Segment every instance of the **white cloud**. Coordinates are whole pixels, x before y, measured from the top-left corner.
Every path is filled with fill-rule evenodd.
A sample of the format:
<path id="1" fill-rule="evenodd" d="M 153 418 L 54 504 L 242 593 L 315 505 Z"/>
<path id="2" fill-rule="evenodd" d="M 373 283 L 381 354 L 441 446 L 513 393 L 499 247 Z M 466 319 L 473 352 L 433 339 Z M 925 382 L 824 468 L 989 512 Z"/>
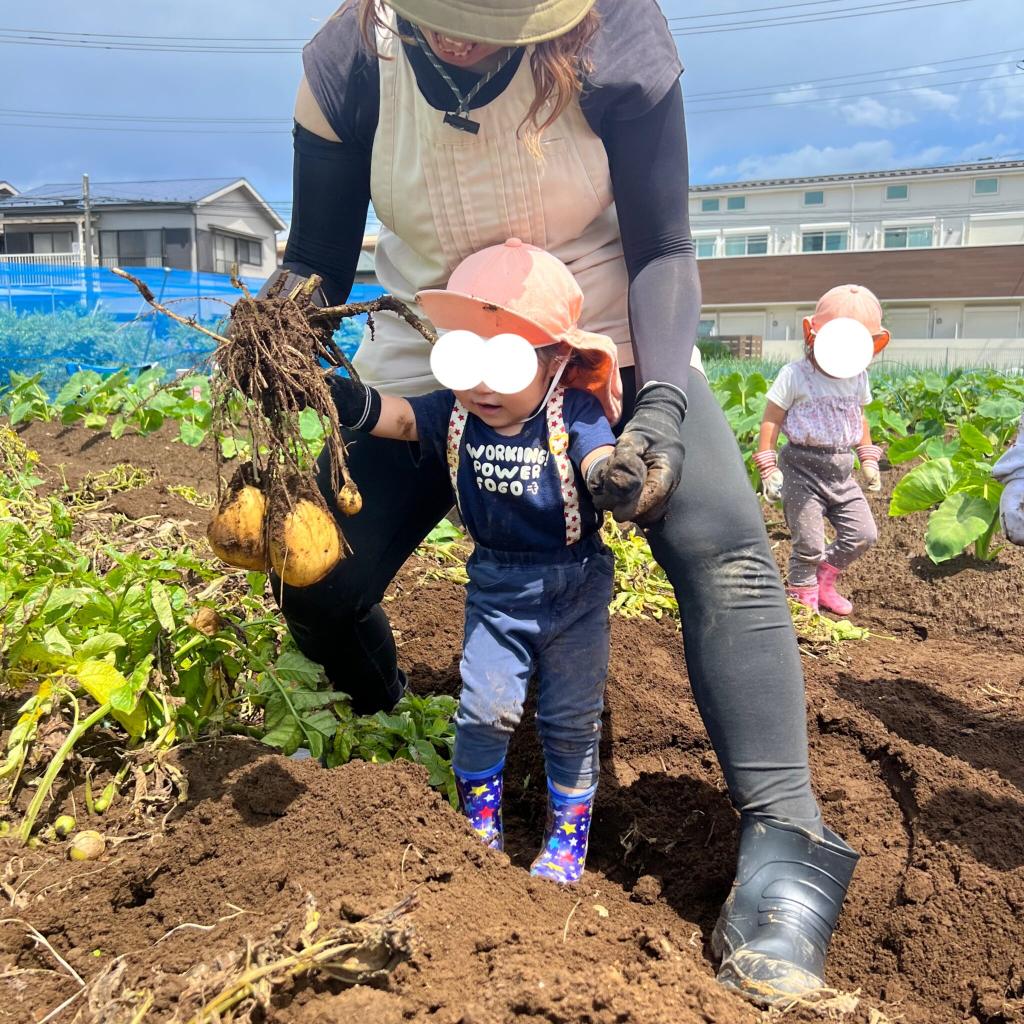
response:
<path id="1" fill-rule="evenodd" d="M 983 109 L 988 119 L 1003 120 L 1015 120 L 1024 118 L 1024 70 L 1018 70 L 1013 63 L 997 67 L 987 82 L 983 83 L 980 89 Z"/>
<path id="2" fill-rule="evenodd" d="M 944 92 L 939 89 L 927 87 L 912 89 L 912 95 L 926 107 L 943 112 L 950 112 L 959 102 L 959 96 Z"/>
<path id="3" fill-rule="evenodd" d="M 771 102 L 776 103 L 792 103 L 809 100 L 817 99 L 821 94 L 819 89 L 815 86 L 808 84 L 801 84 L 801 85 L 778 92 L 774 93 L 771 98 Z"/>
<path id="4" fill-rule="evenodd" d="M 886 106 L 872 97 L 862 97 L 854 103 L 840 104 L 840 109 L 848 124 L 878 128 L 895 128 L 911 123 L 915 120 L 913 115 L 897 107 Z"/>
<path id="5" fill-rule="evenodd" d="M 893 141 L 883 139 L 856 143 L 845 147 L 817 147 L 809 145 L 784 153 L 746 158 L 733 165 L 720 165 L 714 168 L 709 176 L 713 180 L 753 180 L 809 176 L 883 169 L 933 165 L 957 159 L 947 146 L 932 146 L 908 153 L 897 153 Z"/>

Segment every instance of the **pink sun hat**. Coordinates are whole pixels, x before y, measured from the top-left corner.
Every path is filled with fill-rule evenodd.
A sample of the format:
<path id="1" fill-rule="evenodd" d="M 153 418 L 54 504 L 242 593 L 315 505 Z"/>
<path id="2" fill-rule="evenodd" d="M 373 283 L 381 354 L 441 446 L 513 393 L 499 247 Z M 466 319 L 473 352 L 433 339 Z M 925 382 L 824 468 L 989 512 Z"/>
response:
<path id="1" fill-rule="evenodd" d="M 575 358 L 561 380 L 565 386 L 587 391 L 597 398 L 611 424 L 617 422 L 622 412 L 622 386 L 615 343 L 607 336 L 582 330 L 578 325 L 584 297 L 570 270 L 559 259 L 542 249 L 512 237 L 502 244 L 491 246 L 467 257 L 453 271 L 446 289 L 421 290 L 415 298 L 435 327 L 444 330 L 467 330 L 486 338 L 507 332 L 521 336 L 536 348 L 564 342 L 574 350 Z"/>
<path id="2" fill-rule="evenodd" d="M 877 355 L 888 343 L 890 339 L 889 333 L 882 325 L 882 309 L 879 301 L 872 291 L 860 285 L 852 284 L 845 284 L 832 288 L 819 299 L 814 313 L 810 320 L 812 329 L 817 332 L 829 321 L 839 318 L 846 318 L 858 321 L 870 332 L 874 341 L 874 354 Z"/>

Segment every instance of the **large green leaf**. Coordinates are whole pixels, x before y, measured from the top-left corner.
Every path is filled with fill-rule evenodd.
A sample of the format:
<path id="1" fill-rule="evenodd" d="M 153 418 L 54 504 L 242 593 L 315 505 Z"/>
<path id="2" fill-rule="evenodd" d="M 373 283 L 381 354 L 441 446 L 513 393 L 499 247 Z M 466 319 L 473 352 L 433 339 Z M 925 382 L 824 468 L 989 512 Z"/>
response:
<path id="1" fill-rule="evenodd" d="M 985 533 L 998 513 L 998 502 L 963 492 L 958 492 L 947 496 L 929 518 L 926 536 L 926 549 L 933 562 L 940 563 L 956 556 Z"/>
<path id="2" fill-rule="evenodd" d="M 915 468 L 902 479 L 894 489 L 890 503 L 889 512 L 890 516 L 899 516 L 928 509 L 942 501 L 955 485 L 957 476 L 952 464 L 948 458 L 937 458 Z"/>
<path id="3" fill-rule="evenodd" d="M 994 452 L 994 447 L 991 441 L 981 430 L 969 421 L 965 421 L 959 425 L 959 433 L 962 445 L 974 452 L 979 452 L 990 457 Z"/>
<path id="4" fill-rule="evenodd" d="M 929 439 L 916 434 L 894 440 L 886 449 L 886 457 L 891 465 L 898 465 L 911 460 L 920 454 Z"/>
<path id="5" fill-rule="evenodd" d="M 1020 419 L 1024 404 L 1017 399 L 1006 396 L 988 398 L 978 406 L 976 411 L 977 415 L 1003 423 L 1015 423 Z"/>

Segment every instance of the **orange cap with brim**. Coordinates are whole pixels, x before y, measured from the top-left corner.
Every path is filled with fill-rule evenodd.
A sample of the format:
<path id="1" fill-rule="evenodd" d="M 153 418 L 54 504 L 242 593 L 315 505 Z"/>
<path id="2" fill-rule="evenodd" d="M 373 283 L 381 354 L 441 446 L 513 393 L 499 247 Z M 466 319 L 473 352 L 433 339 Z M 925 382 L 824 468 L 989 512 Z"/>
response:
<path id="1" fill-rule="evenodd" d="M 446 289 L 421 290 L 415 297 L 435 327 L 445 330 L 463 329 L 488 338 L 505 332 L 520 335 L 537 348 L 565 342 L 577 355 L 561 379 L 565 386 L 591 392 L 598 400 L 612 425 L 619 419 L 622 409 L 622 385 L 615 344 L 609 336 L 584 331 L 577 326 L 583 304 L 583 295 L 573 275 L 562 261 L 544 250 L 513 237 L 502 244 L 489 247 L 466 258 L 454 269 Z"/>
<path id="2" fill-rule="evenodd" d="M 874 354 L 877 355 L 888 343 L 890 339 L 889 333 L 882 325 L 882 309 L 879 301 L 872 291 L 860 285 L 852 284 L 845 284 L 832 288 L 819 299 L 814 314 L 810 319 L 812 329 L 816 332 L 828 322 L 838 318 L 848 318 L 860 322 L 871 334 L 874 340 Z"/>

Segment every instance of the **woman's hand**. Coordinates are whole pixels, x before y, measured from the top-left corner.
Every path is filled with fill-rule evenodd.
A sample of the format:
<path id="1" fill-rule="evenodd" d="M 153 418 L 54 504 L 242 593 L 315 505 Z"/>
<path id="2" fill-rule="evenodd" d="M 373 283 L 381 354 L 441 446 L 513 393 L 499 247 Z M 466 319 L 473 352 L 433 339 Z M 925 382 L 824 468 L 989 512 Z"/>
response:
<path id="1" fill-rule="evenodd" d="M 681 429 L 686 410 L 686 398 L 682 391 L 672 385 L 654 382 L 644 386 L 637 397 L 633 416 L 624 428 L 612 455 L 595 466 L 587 479 L 596 507 L 611 511 L 618 522 L 629 521 L 646 526 L 659 521 L 664 515 L 668 501 L 679 483 L 684 455 Z"/>

